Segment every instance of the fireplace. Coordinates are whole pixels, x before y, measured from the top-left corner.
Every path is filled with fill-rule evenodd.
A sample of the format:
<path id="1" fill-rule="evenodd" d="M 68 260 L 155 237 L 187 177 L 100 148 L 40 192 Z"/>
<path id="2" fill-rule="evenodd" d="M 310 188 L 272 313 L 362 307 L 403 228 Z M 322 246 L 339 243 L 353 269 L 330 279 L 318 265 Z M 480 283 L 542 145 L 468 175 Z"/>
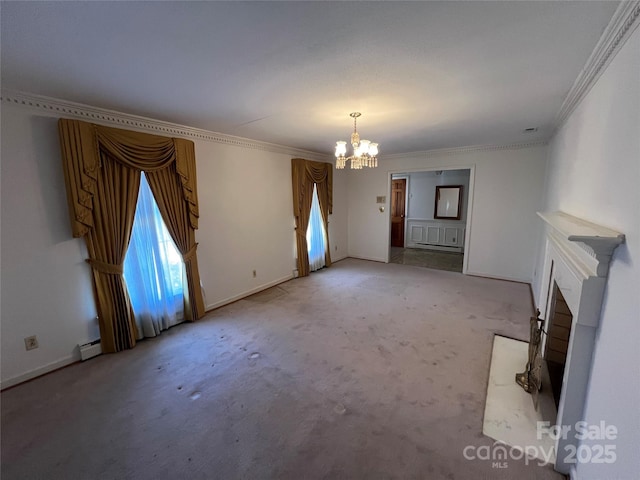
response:
<path id="1" fill-rule="evenodd" d="M 559 435 L 556 444 L 556 457 L 555 470 L 568 475 L 574 465 L 565 461 L 568 453 L 580 445 L 575 433 L 576 424 L 584 419 L 584 406 L 591 365 L 591 358 L 598 326 L 610 260 L 615 248 L 624 241 L 624 235 L 612 230 L 560 212 L 537 213 L 545 222 L 545 237 L 543 283 L 539 296 L 545 332 L 542 347 L 555 388 L 554 395 L 557 399 L 557 414 L 556 425 L 566 431 L 567 435 Z"/>
<path id="2" fill-rule="evenodd" d="M 548 371 L 554 400 L 557 409 L 559 405 L 567 356 L 573 318 L 571 311 L 558 285 L 554 281 L 546 332 L 547 336 L 544 355 Z"/>

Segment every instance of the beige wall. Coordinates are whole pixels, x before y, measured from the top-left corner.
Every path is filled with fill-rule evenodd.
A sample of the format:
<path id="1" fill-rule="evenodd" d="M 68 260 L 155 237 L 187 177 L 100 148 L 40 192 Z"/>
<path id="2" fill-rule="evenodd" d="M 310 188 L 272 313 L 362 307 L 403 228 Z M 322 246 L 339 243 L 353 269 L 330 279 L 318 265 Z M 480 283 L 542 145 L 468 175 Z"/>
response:
<path id="1" fill-rule="evenodd" d="M 291 277 L 295 268 L 295 248 L 290 155 L 245 149 L 208 142 L 197 142 L 196 149 L 201 220 L 197 236 L 201 278 L 205 291 L 207 308 L 212 308 L 244 296 L 249 292 L 283 281 Z M 330 243 L 334 260 L 344 258 L 346 254 L 346 206 L 344 200 L 346 175 L 342 172 L 335 172 L 334 213 L 329 220 Z M 254 269 L 257 273 L 256 279 L 251 276 Z"/>

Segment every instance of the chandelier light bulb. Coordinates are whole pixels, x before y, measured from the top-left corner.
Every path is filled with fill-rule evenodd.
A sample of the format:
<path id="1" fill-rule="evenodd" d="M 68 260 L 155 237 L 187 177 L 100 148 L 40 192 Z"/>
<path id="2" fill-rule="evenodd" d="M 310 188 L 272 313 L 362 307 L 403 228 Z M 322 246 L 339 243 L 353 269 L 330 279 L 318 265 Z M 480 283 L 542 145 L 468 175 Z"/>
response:
<path id="1" fill-rule="evenodd" d="M 364 166 L 372 168 L 377 167 L 378 143 L 374 143 L 368 140 L 360 140 L 360 136 L 357 131 L 356 119 L 362 115 L 358 112 L 354 112 L 349 115 L 354 119 L 354 127 L 350 142 L 353 149 L 353 154 L 347 157 L 346 146 L 347 142 L 343 141 L 336 142 L 335 156 L 336 158 L 336 169 L 344 169 L 347 161 L 351 161 L 351 169 L 362 169 Z"/>

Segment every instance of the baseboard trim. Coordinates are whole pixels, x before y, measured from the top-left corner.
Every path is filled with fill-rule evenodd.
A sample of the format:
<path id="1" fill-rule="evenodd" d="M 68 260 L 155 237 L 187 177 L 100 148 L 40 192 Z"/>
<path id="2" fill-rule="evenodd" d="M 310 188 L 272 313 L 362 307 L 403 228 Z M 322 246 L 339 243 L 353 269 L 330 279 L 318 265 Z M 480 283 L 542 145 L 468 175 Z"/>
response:
<path id="1" fill-rule="evenodd" d="M 506 277 L 495 275 L 491 275 L 479 272 L 468 271 L 463 273 L 470 276 L 480 277 L 490 279 L 526 284 L 530 287 L 531 283 L 530 280 L 513 277 Z"/>
<path id="2" fill-rule="evenodd" d="M 2 381 L 0 384 L 0 390 L 4 390 L 25 382 L 52 372 L 78 362 L 81 360 L 79 358 L 75 353 L 67 356 L 45 365 L 26 372 Z"/>
<path id="3" fill-rule="evenodd" d="M 354 255 L 350 255 L 347 257 L 351 258 L 361 260 L 371 261 L 383 263 L 389 263 L 387 259 L 386 258 L 372 257 Z"/>
<path id="4" fill-rule="evenodd" d="M 293 273 L 273 281 L 266 283 L 252 289 L 243 292 L 237 295 L 232 296 L 211 304 L 206 305 L 205 309 L 206 313 L 226 305 L 230 304 L 247 297 L 290 280 L 294 278 Z"/>

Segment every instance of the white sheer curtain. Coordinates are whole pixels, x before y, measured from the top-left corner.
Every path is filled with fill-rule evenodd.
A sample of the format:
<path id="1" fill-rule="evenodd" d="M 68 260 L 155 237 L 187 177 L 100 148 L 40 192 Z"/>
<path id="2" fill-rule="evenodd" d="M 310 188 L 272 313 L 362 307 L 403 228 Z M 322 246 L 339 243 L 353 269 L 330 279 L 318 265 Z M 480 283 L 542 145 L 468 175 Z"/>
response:
<path id="1" fill-rule="evenodd" d="M 124 262 L 124 274 L 135 315 L 139 337 L 154 337 L 164 330 L 184 320 L 183 287 L 184 265 L 181 257 L 162 219 L 157 205 L 143 172 L 141 178 L 140 189 L 130 244 Z"/>
<path id="2" fill-rule="evenodd" d="M 316 185 L 314 183 L 313 195 L 309 223 L 306 235 L 309 258 L 310 271 L 315 271 L 325 266 L 326 236 L 320 208 Z"/>

